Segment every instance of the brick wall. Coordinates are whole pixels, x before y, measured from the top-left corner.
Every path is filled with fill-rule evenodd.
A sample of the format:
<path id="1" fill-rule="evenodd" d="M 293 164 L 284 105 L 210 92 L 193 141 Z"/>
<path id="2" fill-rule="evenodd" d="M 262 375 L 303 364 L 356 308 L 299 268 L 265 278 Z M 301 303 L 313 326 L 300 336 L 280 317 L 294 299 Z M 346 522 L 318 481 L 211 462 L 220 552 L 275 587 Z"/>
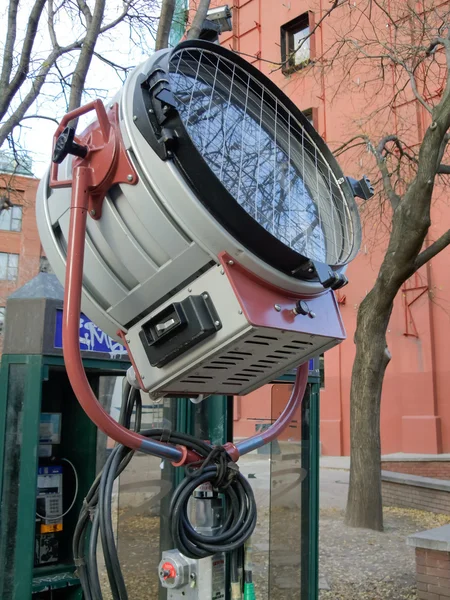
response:
<path id="1" fill-rule="evenodd" d="M 382 488 L 383 504 L 386 506 L 392 506 L 422 510 L 443 514 L 450 514 L 450 493 L 445 491 L 395 483 L 383 481 Z"/>
<path id="2" fill-rule="evenodd" d="M 397 462 L 387 461 L 382 463 L 382 470 L 394 472 L 402 473 L 447 480 L 450 479 L 450 461 L 411 461 Z"/>
<path id="3" fill-rule="evenodd" d="M 420 600 L 450 600 L 450 552 L 445 552 L 416 548 L 416 564 L 417 598 Z"/>

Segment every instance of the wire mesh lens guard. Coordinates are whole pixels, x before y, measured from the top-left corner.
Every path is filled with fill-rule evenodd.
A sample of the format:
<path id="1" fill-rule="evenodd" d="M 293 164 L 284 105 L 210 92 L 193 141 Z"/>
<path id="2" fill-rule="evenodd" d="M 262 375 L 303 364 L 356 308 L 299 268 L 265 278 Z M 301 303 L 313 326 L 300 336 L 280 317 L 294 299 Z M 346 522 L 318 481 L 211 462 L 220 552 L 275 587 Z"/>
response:
<path id="1" fill-rule="evenodd" d="M 355 216 L 337 182 L 336 176 L 306 128 L 266 86 L 234 62 L 209 50 L 188 48 L 176 51 L 170 56 L 169 79 L 179 115 L 191 139 L 209 167 L 238 204 L 261 226 L 289 248 L 310 259 L 335 266 L 347 263 L 358 249 L 355 243 Z"/>

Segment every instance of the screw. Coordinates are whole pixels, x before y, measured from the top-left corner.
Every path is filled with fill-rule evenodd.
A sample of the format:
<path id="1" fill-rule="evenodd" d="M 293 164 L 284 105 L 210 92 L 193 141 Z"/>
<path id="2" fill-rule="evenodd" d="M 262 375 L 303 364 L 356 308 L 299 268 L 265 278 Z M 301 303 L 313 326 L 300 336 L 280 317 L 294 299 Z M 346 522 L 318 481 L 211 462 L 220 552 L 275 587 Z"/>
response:
<path id="1" fill-rule="evenodd" d="M 91 217 L 92 216 L 95 216 L 96 214 L 96 212 L 93 208 L 90 212 Z"/>
<path id="2" fill-rule="evenodd" d="M 135 114 L 133 117 L 133 121 L 136 121 L 137 120 L 137 116 Z"/>
<path id="3" fill-rule="evenodd" d="M 133 180 L 133 176 L 132 174 L 128 174 L 127 176 L 127 180 L 131 182 Z"/>
<path id="4" fill-rule="evenodd" d="M 114 106 L 112 103 L 109 107 L 111 109 L 113 109 L 113 105 Z"/>
<path id="5" fill-rule="evenodd" d="M 234 261 L 233 260 L 229 260 L 228 263 L 228 265 L 233 266 L 234 265 Z"/>
<path id="6" fill-rule="evenodd" d="M 192 292 L 192 288 L 188 288 L 188 292 L 191 293 Z"/>
<path id="7" fill-rule="evenodd" d="M 314 268 L 313 267 L 309 267 L 308 270 L 309 273 L 313 273 L 314 272 Z"/>
<path id="8" fill-rule="evenodd" d="M 310 311 L 308 315 L 311 319 L 315 318 L 316 317 L 316 313 L 315 313 L 312 311 Z"/>
<path id="9" fill-rule="evenodd" d="M 129 343 L 130 343 L 130 339 L 126 338 L 126 342 Z"/>
<path id="10" fill-rule="evenodd" d="M 151 114 L 155 113 L 154 112 L 154 110 L 150 108 L 148 112 Z"/>
<path id="11" fill-rule="evenodd" d="M 220 326 L 220 321 L 216 320 L 214 323 L 215 326 L 218 327 Z"/>
<path id="12" fill-rule="evenodd" d="M 274 307 L 277 312 L 280 312 L 281 310 L 281 306 L 279 304 L 275 304 Z"/>
<path id="13" fill-rule="evenodd" d="M 244 311 L 240 310 L 239 309 L 238 314 L 242 315 L 244 313 L 242 312 Z"/>
<path id="14" fill-rule="evenodd" d="M 173 155 L 172 151 L 168 150 L 170 151 L 167 151 L 167 155 L 168 157 L 172 157 Z"/>
<path id="15" fill-rule="evenodd" d="M 203 298 L 206 299 L 210 298 L 209 297 L 208 294 L 204 293 L 206 294 L 203 294 Z"/>
<path id="16" fill-rule="evenodd" d="M 224 270 L 222 269 L 221 268 L 220 274 L 223 275 L 225 274 Z"/>
<path id="17" fill-rule="evenodd" d="M 195 573 L 191 573 L 190 575 L 190 579 L 193 580 L 197 579 L 196 578 L 196 577 Z"/>
<path id="18" fill-rule="evenodd" d="M 145 378 L 145 377 L 143 374 L 141 377 L 141 380 L 144 380 Z"/>

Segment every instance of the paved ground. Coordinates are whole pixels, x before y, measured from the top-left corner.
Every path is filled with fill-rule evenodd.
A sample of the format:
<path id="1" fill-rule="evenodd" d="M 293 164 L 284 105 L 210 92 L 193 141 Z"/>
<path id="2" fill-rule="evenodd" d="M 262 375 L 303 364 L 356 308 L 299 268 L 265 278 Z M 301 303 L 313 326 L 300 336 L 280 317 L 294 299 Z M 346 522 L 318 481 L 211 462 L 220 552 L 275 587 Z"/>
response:
<path id="1" fill-rule="evenodd" d="M 385 533 L 346 528 L 343 521 L 348 489 L 348 459 L 336 459 L 322 458 L 320 480 L 320 600 L 410 600 L 416 598 L 414 576 L 414 553 L 405 543 L 406 535 L 450 522 L 450 518 L 429 513 L 388 508 L 385 512 Z M 258 504 L 258 526 L 254 538 L 254 576 L 257 592 L 257 600 L 308 600 L 300 594 L 301 573 L 299 556 L 302 527 L 300 516 L 300 481 L 304 475 L 299 460 L 280 456 L 270 464 L 268 455 L 253 454 L 240 461 L 241 469 L 252 484 Z M 161 482 L 161 461 L 137 456 L 122 477 L 119 505 L 119 549 L 131 600 L 157 600 L 157 567 L 159 559 L 159 498 L 168 492 L 167 485 Z M 269 490 L 272 482 L 272 505 L 269 504 Z M 105 593 L 105 600 L 111 597 Z"/>

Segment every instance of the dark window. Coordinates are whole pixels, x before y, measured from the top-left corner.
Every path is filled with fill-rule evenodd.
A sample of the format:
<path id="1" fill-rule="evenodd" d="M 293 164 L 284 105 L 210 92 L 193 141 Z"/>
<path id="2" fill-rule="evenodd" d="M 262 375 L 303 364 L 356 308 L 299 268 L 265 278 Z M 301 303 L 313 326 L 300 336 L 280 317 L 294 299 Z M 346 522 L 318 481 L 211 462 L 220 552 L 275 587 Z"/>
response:
<path id="1" fill-rule="evenodd" d="M 307 12 L 281 27 L 281 50 L 283 66 L 283 72 L 289 72 L 302 68 L 309 63 L 313 55 L 313 40 L 311 34 L 311 13 Z"/>
<path id="2" fill-rule="evenodd" d="M 0 306 L 0 336 L 3 332 L 5 319 L 6 310 L 6 307 L 4 306 Z"/>
<path id="3" fill-rule="evenodd" d="M 47 273 L 53 273 L 52 269 L 48 260 L 46 257 L 40 257 L 40 272 Z"/>
<path id="4" fill-rule="evenodd" d="M 308 108 L 310 109 L 302 110 L 302 113 L 313 127 L 315 127 L 314 121 L 313 110 L 312 108 Z"/>

